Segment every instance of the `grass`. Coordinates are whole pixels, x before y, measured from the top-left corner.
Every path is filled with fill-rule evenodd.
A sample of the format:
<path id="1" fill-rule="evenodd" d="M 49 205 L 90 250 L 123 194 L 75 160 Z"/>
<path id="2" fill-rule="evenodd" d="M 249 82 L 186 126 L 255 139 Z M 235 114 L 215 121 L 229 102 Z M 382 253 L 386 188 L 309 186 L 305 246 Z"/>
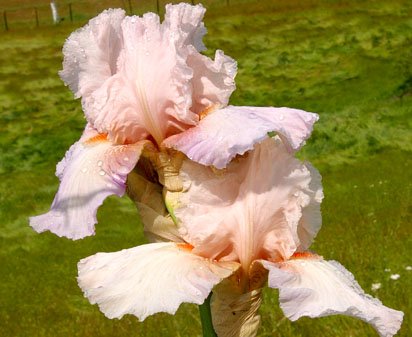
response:
<path id="1" fill-rule="evenodd" d="M 388 306 L 405 311 L 405 320 L 399 336 L 412 336 L 411 321 L 412 273 L 404 268 L 411 264 L 411 185 L 412 57 L 412 4 L 407 1 L 305 1 L 292 0 L 287 2 L 239 2 L 228 10 L 216 6 L 207 11 L 206 22 L 209 32 L 205 41 L 211 53 L 218 47 L 239 61 L 238 88 L 230 102 L 235 105 L 288 106 L 318 112 L 321 116 L 313 135 L 299 155 L 303 159 L 309 160 L 322 172 L 325 195 L 323 206 L 323 226 L 312 249 L 328 259 L 336 259 L 352 271 L 362 287 Z M 54 172 L 55 165 L 72 143 L 77 140 L 85 124 L 80 105 L 57 76 L 62 60 L 61 48 L 64 40 L 76 26 L 67 24 L 55 27 L 41 27 L 37 30 L 16 30 L 0 36 L 0 306 L 1 336 L 200 336 L 200 325 L 195 305 L 183 305 L 175 316 L 158 314 L 141 323 L 129 315 L 121 320 L 109 320 L 85 300 L 75 280 L 77 260 L 100 251 L 114 251 L 135 246 L 145 241 L 134 207 L 128 199 L 109 198 L 99 210 L 96 236 L 73 242 L 47 233 L 38 235 L 28 227 L 27 217 L 47 211 L 58 185 Z M 371 327 L 356 319 L 338 316 L 313 320 L 305 318 L 293 323 L 284 318 L 278 306 L 277 291 L 267 289 L 261 310 L 262 325 L 258 336 L 300 336 L 304 337 L 335 336 L 377 336 Z M 375 294 L 369 289 L 375 281 L 383 284 Z M 400 280 L 389 280 L 390 273 L 400 273 Z"/>

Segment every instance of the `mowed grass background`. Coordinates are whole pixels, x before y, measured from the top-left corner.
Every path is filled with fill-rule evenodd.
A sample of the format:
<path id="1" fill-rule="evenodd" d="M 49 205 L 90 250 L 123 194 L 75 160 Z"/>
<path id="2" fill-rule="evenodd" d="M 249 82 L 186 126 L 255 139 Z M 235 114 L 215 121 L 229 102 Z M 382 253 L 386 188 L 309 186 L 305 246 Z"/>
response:
<path id="1" fill-rule="evenodd" d="M 237 90 L 230 101 L 233 105 L 289 106 L 319 113 L 320 117 L 312 137 L 298 156 L 311 161 L 323 175 L 325 198 L 322 206 L 323 226 L 312 248 L 327 259 L 337 259 L 351 271 L 365 291 L 382 300 L 385 305 L 406 312 L 400 336 L 411 336 L 412 271 L 404 269 L 412 264 L 411 186 L 412 168 L 411 152 L 412 92 L 412 3 L 408 1 L 302 1 L 230 2 L 230 7 L 214 5 L 208 10 L 205 20 L 209 32 L 206 38 L 209 56 L 218 48 L 238 60 Z M 127 198 L 110 197 L 98 211 L 97 235 L 74 242 L 48 233 L 36 234 L 28 225 L 28 217 L 48 211 L 59 183 L 54 174 L 55 166 L 72 143 L 78 139 L 86 123 L 79 104 L 57 76 L 62 60 L 61 48 L 66 37 L 85 21 L 77 21 L 73 24 L 12 31 L 0 34 L 0 336 L 200 336 L 201 332 L 196 305 L 181 305 L 176 315 L 158 314 L 141 323 L 131 315 L 119 320 L 109 320 L 85 299 L 76 282 L 78 260 L 101 251 L 110 252 L 139 245 L 145 241 L 135 208 Z M 360 337 L 377 335 L 370 326 L 357 319 L 339 316 L 316 319 L 303 318 L 293 323 L 284 318 L 278 305 L 277 290 L 266 289 L 261 309 L 262 323 L 258 336 L 299 336 L 312 337 L 347 336 Z M 383 286 L 373 293 L 371 285 L 378 282 Z M 399 280 L 390 280 L 390 274 L 400 274 Z M 7 2 L 18 7 L 19 1 Z"/>

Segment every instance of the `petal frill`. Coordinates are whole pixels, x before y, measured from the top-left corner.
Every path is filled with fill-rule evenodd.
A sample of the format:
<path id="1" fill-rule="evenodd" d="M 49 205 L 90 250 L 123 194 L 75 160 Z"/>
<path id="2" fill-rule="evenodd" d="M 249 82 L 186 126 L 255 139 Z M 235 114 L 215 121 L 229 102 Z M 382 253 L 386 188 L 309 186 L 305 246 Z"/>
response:
<path id="1" fill-rule="evenodd" d="M 237 268 L 237 264 L 211 261 L 191 253 L 185 244 L 181 245 L 173 243 L 152 243 L 113 253 L 100 253 L 82 260 L 78 264 L 79 275 L 77 281 L 87 297 L 92 304 L 97 303 L 101 311 L 109 318 L 119 318 L 126 314 L 132 314 L 136 316 L 142 321 L 148 316 L 160 312 L 174 314 L 182 302 L 189 303 L 202 304 L 214 286 L 227 277 Z"/>
<path id="2" fill-rule="evenodd" d="M 193 69 L 194 74 L 192 82 L 193 86 L 192 104 L 192 111 L 201 114 L 207 113 L 208 110 L 218 107 L 227 106 L 231 95 L 236 88 L 234 79 L 237 72 L 237 62 L 224 54 L 222 50 L 217 50 L 215 54 L 215 59 L 213 60 L 199 53 L 192 49 L 187 62 L 189 66 Z"/>
<path id="3" fill-rule="evenodd" d="M 322 179 L 320 173 L 310 164 L 306 162 L 305 165 L 309 171 L 312 179 L 302 195 L 299 191 L 297 197 L 302 198 L 302 202 L 306 204 L 306 207 L 302 208 L 302 215 L 299 220 L 297 233 L 300 243 L 298 247 L 298 251 L 305 251 L 309 248 L 321 227 L 322 223 L 322 219 L 320 206 L 324 196 L 321 181 Z"/>
<path id="4" fill-rule="evenodd" d="M 201 38 L 207 33 L 202 20 L 206 9 L 201 5 L 191 6 L 184 3 L 177 5 L 166 5 L 166 12 L 164 25 L 167 25 L 171 31 L 177 31 L 180 33 L 172 35 L 176 38 L 176 44 L 187 53 L 187 58 L 186 62 L 193 72 L 193 77 L 191 81 L 192 89 L 192 105 L 191 110 L 197 114 L 201 114 L 211 108 L 218 106 L 227 106 L 229 99 L 236 86 L 234 81 L 237 71 L 237 62 L 233 59 L 225 54 L 220 50 L 216 51 L 214 60 L 206 56 L 198 53 L 206 49 Z"/>
<path id="5" fill-rule="evenodd" d="M 92 94 L 90 99 L 84 107 L 88 119 L 98 130 L 109 134 L 109 138 L 117 143 L 134 142 L 151 136 L 159 146 L 166 137 L 180 132 L 196 124 L 199 119 L 198 115 L 191 111 L 193 87 L 191 81 L 193 77 L 193 69 L 186 64 L 189 51 L 195 48 L 191 43 L 198 45 L 204 30 L 202 20 L 205 9 L 201 6 L 191 6 L 184 4 L 174 6 L 167 6 L 166 18 L 164 22 L 160 24 L 159 16 L 153 13 L 148 13 L 141 17 L 134 16 L 125 18 L 122 23 L 122 33 L 123 47 L 120 53 L 117 64 L 118 70 L 116 74 L 107 80 Z"/>
<path id="6" fill-rule="evenodd" d="M 50 231 L 60 236 L 64 236 L 73 239 L 78 239 L 94 234 L 94 226 L 97 222 L 96 214 L 98 208 L 107 196 L 115 194 L 121 196 L 125 193 L 127 175 L 134 167 L 146 142 L 127 145 L 114 145 L 107 139 L 106 135 L 98 134 L 93 130 L 87 128 L 82 138 L 69 149 L 64 158 L 57 166 L 56 175 L 60 180 L 60 185 L 49 212 L 41 215 L 30 218 L 30 224 L 37 232 Z"/>
<path id="7" fill-rule="evenodd" d="M 195 246 L 195 251 L 204 256 L 226 260 L 239 259 L 246 270 L 255 258 L 268 258 L 276 261 L 286 259 L 292 255 L 300 244 L 298 229 L 303 210 L 310 205 L 314 194 L 311 188 L 311 173 L 305 164 L 296 159 L 288 152 L 280 138 L 269 138 L 249 152 L 246 158 L 241 158 L 231 163 L 224 172 L 216 172 L 212 169 L 187 160 L 182 164 L 181 175 L 185 191 L 180 194 L 174 210 L 182 228 L 185 240 Z M 313 211 L 318 212 L 315 206 Z"/>
<path id="8" fill-rule="evenodd" d="M 255 144 L 261 142 L 268 137 L 268 132 L 276 132 L 284 141 L 290 151 L 299 149 L 310 135 L 314 124 L 318 119 L 318 115 L 300 110 L 287 108 L 257 107 L 243 107 L 229 106 L 225 108 L 213 111 L 203 118 L 195 128 L 191 128 L 180 134 L 175 135 L 165 140 L 165 146 L 174 148 L 184 153 L 192 160 L 205 165 L 212 165 L 219 169 L 226 167 L 232 158 L 254 148 Z"/>
<path id="9" fill-rule="evenodd" d="M 104 11 L 96 17 L 90 20 L 87 25 L 72 33 L 65 43 L 63 49 L 64 58 L 63 67 L 59 74 L 62 79 L 70 88 L 77 98 L 82 97 L 87 100 L 89 95 L 95 90 L 100 87 L 102 83 L 116 72 L 116 67 L 117 59 L 122 48 L 121 23 L 125 16 L 125 12 L 120 9 L 110 9 Z"/>
<path id="10" fill-rule="evenodd" d="M 336 261 L 326 261 L 319 257 L 312 257 L 291 260 L 283 263 L 273 263 L 266 261 L 261 262 L 269 271 L 268 283 L 271 288 L 279 288 L 280 306 L 287 317 L 294 321 L 303 316 L 320 317 L 337 314 L 342 314 L 359 318 L 373 326 L 382 337 L 389 337 L 395 335 L 402 323 L 403 313 L 386 307 L 378 300 L 364 293 L 352 274 Z"/>
<path id="11" fill-rule="evenodd" d="M 172 32 L 178 32 L 171 37 L 178 40 L 179 45 L 184 46 L 189 45 L 193 45 L 198 52 L 205 50 L 206 48 L 202 40 L 207 31 L 202 21 L 206 10 L 201 4 L 193 6 L 186 3 L 181 3 L 176 5 L 168 4 L 166 6 L 165 20 L 164 21 L 168 28 Z"/>

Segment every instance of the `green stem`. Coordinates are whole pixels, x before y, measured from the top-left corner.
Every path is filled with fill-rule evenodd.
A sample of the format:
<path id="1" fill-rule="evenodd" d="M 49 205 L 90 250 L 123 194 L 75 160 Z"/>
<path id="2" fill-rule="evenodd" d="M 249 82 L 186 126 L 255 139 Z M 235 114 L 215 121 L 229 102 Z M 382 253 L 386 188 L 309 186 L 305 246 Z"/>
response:
<path id="1" fill-rule="evenodd" d="M 203 337 L 217 337 L 213 327 L 210 306 L 210 301 L 212 294 L 212 292 L 201 306 L 200 304 L 199 306 L 199 310 L 202 326 Z"/>

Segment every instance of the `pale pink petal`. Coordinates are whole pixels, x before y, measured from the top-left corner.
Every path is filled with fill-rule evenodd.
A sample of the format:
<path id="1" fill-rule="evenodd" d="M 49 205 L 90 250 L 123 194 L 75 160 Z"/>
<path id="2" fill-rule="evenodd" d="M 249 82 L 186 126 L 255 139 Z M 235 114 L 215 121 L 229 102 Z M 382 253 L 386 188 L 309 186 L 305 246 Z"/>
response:
<path id="1" fill-rule="evenodd" d="M 212 165 L 218 168 L 225 168 L 232 158 L 249 150 L 253 149 L 254 145 L 268 137 L 268 133 L 274 131 L 284 140 L 286 145 L 292 150 L 298 150 L 310 135 L 314 124 L 318 119 L 317 114 L 289 108 L 275 108 L 241 107 L 229 106 L 223 109 L 215 110 L 200 121 L 199 125 L 180 134 L 172 136 L 165 140 L 164 144 L 185 153 L 190 159 L 205 165 Z"/>
<path id="2" fill-rule="evenodd" d="M 311 258 L 295 259 L 282 263 L 275 264 L 267 261 L 261 262 L 269 271 L 269 286 L 273 288 L 279 288 L 279 297 L 281 307 L 287 317 L 294 321 L 303 316 L 320 317 L 337 314 L 343 314 L 359 318 L 369 323 L 379 332 L 380 336 L 389 337 L 395 335 L 402 323 L 403 313 L 386 307 L 378 300 L 364 293 L 352 274 L 336 261 L 326 261 L 319 257 L 309 257 Z"/>
<path id="3" fill-rule="evenodd" d="M 202 21 L 204 15 L 205 9 L 202 5 L 191 6 L 185 3 L 176 5 L 167 5 L 164 25 L 168 25 L 171 31 L 177 31 L 180 33 L 173 35 L 176 40 L 176 45 L 187 53 L 187 65 L 193 70 L 192 87 L 193 92 L 192 97 L 192 104 L 191 111 L 199 114 L 212 107 L 217 106 L 226 106 L 232 93 L 235 89 L 235 84 L 234 80 L 237 70 L 237 65 L 236 61 L 226 55 L 220 50 L 216 51 L 214 60 L 198 52 L 206 49 L 202 40 L 206 30 Z"/>
<path id="4" fill-rule="evenodd" d="M 100 87 L 102 83 L 116 72 L 116 64 L 119 53 L 122 47 L 122 41 L 120 24 L 125 16 L 125 12 L 120 9 L 110 9 L 104 11 L 96 17 L 90 20 L 88 24 L 74 32 L 70 36 L 66 41 L 63 48 L 64 59 L 63 64 L 63 69 L 58 73 L 61 77 L 74 93 L 77 98 L 82 97 L 87 100 L 88 96 L 95 90 Z"/>
<path id="5" fill-rule="evenodd" d="M 57 165 L 56 173 L 61 183 L 50 210 L 48 213 L 30 218 L 30 224 L 37 232 L 50 231 L 60 236 L 64 236 L 73 239 L 79 239 L 94 234 L 94 226 L 97 222 L 96 214 L 98 208 L 107 196 L 115 194 L 121 197 L 125 191 L 125 184 L 127 175 L 135 166 L 143 147 L 144 142 L 128 145 L 114 145 L 108 141 L 106 135 L 99 135 L 94 131 L 87 128 L 81 140 L 72 145 L 62 161 Z"/>
<path id="6" fill-rule="evenodd" d="M 157 15 L 152 13 L 146 14 L 142 17 L 127 17 L 122 21 L 123 47 L 117 63 L 118 69 L 116 74 L 102 84 L 100 88 L 93 93 L 90 100 L 84 107 L 89 120 L 101 132 L 107 132 L 110 139 L 118 143 L 134 142 L 151 136 L 159 144 L 170 135 L 178 133 L 198 123 L 198 115 L 191 111 L 192 101 L 192 83 L 193 71 L 186 63 L 190 45 L 183 45 L 182 40 L 191 40 L 188 36 L 196 35 L 194 31 L 201 26 L 201 18 L 203 14 L 203 7 L 197 6 L 178 5 L 179 9 L 168 5 L 168 9 L 174 9 L 172 17 L 161 24 Z M 190 25 L 186 22 L 192 16 L 197 18 Z M 180 13 L 179 8 L 185 7 L 184 14 Z"/>
<path id="7" fill-rule="evenodd" d="M 186 3 L 181 3 L 176 5 L 168 4 L 166 6 L 166 10 L 164 23 L 171 32 L 175 32 L 172 37 L 177 40 L 179 45 L 182 46 L 193 45 L 198 51 L 202 51 L 206 49 L 202 41 L 203 37 L 206 33 L 206 29 L 203 22 L 202 22 L 206 9 L 200 4 L 193 6 Z"/>
<path id="8" fill-rule="evenodd" d="M 299 221 L 297 234 L 298 234 L 300 245 L 299 243 L 298 250 L 303 252 L 309 248 L 321 227 L 322 223 L 322 219 L 320 206 L 323 199 L 323 191 L 321 183 L 322 178 L 318 171 L 313 166 L 306 162 L 305 165 L 310 172 L 311 180 L 309 184 L 306 188 L 304 194 L 299 193 L 298 197 L 300 198 L 307 199 L 306 203 L 306 207 L 302 208 L 302 215 Z"/>
<path id="9" fill-rule="evenodd" d="M 152 243 L 113 253 L 100 253 L 82 260 L 78 264 L 79 273 L 78 282 L 87 297 L 92 304 L 97 303 L 101 311 L 109 318 L 119 318 L 126 314 L 132 314 L 143 320 L 148 316 L 160 312 L 174 314 L 182 302 L 202 304 L 214 286 L 222 280 L 232 274 L 237 267 L 237 263 L 223 263 L 211 261 L 191 253 L 187 244 L 163 243 Z"/>
<path id="10" fill-rule="evenodd" d="M 237 64 L 235 60 L 225 55 L 221 50 L 217 50 L 215 54 L 215 59 L 213 60 L 193 50 L 193 52 L 189 55 L 187 63 L 193 70 L 194 74 L 192 82 L 193 84 L 193 99 L 192 111 L 193 111 L 199 114 L 211 108 L 227 106 L 230 96 L 236 87 L 234 79 L 237 72 Z"/>
<path id="11" fill-rule="evenodd" d="M 204 49 L 202 38 L 206 31 L 202 21 L 205 10 L 201 5 L 192 6 L 183 3 L 178 5 L 166 5 L 165 21 L 161 24 L 158 15 L 151 13 L 146 14 L 142 17 L 125 17 L 123 10 L 108 10 L 90 21 L 88 25 L 72 34 L 65 44 L 64 51 L 65 57 L 63 70 L 59 74 L 75 93 L 76 97 L 82 97 L 82 105 L 88 120 L 100 133 L 107 133 L 111 141 L 118 144 L 134 143 L 141 140 L 150 138 L 160 145 L 164 139 L 196 125 L 203 110 L 219 105 L 226 105 L 235 85 L 236 63 L 218 50 L 214 61 L 198 53 Z"/>
<path id="12" fill-rule="evenodd" d="M 306 166 L 290 154 L 277 136 L 274 139 L 270 138 L 258 145 L 247 156 L 231 163 L 225 171 L 217 173 L 212 169 L 187 160 L 183 163 L 180 175 L 184 182 L 184 192 L 180 193 L 175 213 L 185 231 L 184 238 L 194 246 L 196 252 L 204 256 L 226 260 L 239 259 L 246 269 L 254 259 L 263 258 L 280 260 L 289 258 L 301 243 L 298 233 L 298 229 L 303 210 L 310 205 L 313 197 L 311 172 Z"/>

